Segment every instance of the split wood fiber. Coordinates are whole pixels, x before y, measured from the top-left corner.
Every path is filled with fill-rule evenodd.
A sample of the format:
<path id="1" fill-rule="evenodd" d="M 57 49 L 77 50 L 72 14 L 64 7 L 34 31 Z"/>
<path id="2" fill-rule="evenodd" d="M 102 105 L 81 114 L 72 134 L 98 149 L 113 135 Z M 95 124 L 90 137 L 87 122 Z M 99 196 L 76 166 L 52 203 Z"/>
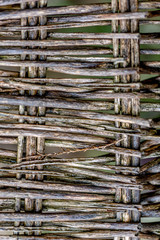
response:
<path id="1" fill-rule="evenodd" d="M 48 0 L 0 0 L 0 187 L 0 239 L 5 240 L 27 239 L 95 240 L 99 239 L 130 240 L 150 239 L 158 240 L 160 236 L 160 197 L 159 193 L 160 177 L 160 65 L 159 59 L 160 50 L 160 42 L 159 31 L 148 28 L 151 24 L 156 30 L 160 25 L 160 1 L 114 0 L 103 3 L 48 7 Z M 94 32 L 93 27 L 97 27 L 100 32 Z"/>

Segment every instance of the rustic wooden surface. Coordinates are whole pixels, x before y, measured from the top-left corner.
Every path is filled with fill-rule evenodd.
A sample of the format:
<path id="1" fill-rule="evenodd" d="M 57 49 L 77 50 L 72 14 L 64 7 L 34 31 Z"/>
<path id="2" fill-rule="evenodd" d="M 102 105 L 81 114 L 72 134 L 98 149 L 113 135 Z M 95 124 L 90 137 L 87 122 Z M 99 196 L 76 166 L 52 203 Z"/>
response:
<path id="1" fill-rule="evenodd" d="M 159 32 L 142 32 L 141 28 L 150 25 L 156 27 L 160 25 L 160 5 L 160 1 L 114 0 L 104 3 L 51 7 L 47 7 L 48 0 L 0 0 L 0 178 L 0 239 L 4 240 L 29 239 L 55 239 L 66 240 L 81 239 L 85 240 L 94 239 L 134 240 L 145 239 L 158 240 L 160 236 L 160 196 L 159 192 L 160 176 L 160 72 L 159 50 L 160 42 Z M 104 28 L 103 32 L 96 33 L 91 29 L 85 29 L 99 25 Z M 108 27 L 109 32 L 105 31 Z"/>

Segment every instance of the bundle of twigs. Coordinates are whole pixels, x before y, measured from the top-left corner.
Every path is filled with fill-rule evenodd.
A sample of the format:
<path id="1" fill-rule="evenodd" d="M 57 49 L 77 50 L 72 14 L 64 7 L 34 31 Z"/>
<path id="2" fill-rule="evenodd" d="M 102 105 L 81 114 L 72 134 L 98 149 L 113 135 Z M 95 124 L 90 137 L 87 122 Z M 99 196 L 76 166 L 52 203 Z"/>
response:
<path id="1" fill-rule="evenodd" d="M 160 197 L 159 193 L 160 177 L 160 139 L 159 135 L 160 107 L 160 63 L 158 58 L 160 41 L 159 32 L 152 32 L 142 33 L 141 27 L 151 25 L 156 26 L 160 25 L 159 15 L 160 1 L 114 0 L 106 3 L 78 5 L 59 7 L 47 7 L 47 0 L 0 0 L 0 178 L 0 239 L 59 239 L 64 240 L 71 239 L 111 239 L 118 240 L 159 239 Z M 95 33 L 93 26 L 103 27 L 103 32 Z"/>

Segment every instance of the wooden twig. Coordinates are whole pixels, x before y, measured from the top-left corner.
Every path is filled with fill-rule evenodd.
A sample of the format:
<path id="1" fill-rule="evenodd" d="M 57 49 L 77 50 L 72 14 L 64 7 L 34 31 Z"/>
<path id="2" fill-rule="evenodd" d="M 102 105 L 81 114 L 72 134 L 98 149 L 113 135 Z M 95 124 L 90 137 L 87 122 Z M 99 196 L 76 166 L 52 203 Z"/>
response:
<path id="1" fill-rule="evenodd" d="M 97 5 L 76 5 L 78 6 L 74 6 L 60 7 L 55 9 L 54 7 L 37 9 L 31 9 L 29 10 L 27 9 L 19 11 L 15 11 L 5 12 L 1 13 L 0 18 L 0 20 L 16 19 L 25 17 L 40 16 L 54 15 L 54 14 L 58 15 L 65 14 L 74 14 L 87 13 L 94 12 L 97 10 L 99 10 L 99 6 Z M 136 12 L 134 13 L 122 13 L 112 14 L 112 13 L 100 15 L 101 16 L 87 16 L 88 21 L 105 20 L 133 19 L 144 19 L 150 16 L 148 12 Z M 109 10 L 110 6 L 110 5 L 105 4 L 105 10 L 107 9 L 107 5 Z M 83 20 L 80 21 L 84 21 L 83 16 L 82 18 Z"/>
<path id="2" fill-rule="evenodd" d="M 160 159 L 158 158 L 156 158 L 152 160 L 145 164 L 140 168 L 140 172 L 142 172 L 146 171 L 151 168 L 159 164 L 160 163 Z"/>

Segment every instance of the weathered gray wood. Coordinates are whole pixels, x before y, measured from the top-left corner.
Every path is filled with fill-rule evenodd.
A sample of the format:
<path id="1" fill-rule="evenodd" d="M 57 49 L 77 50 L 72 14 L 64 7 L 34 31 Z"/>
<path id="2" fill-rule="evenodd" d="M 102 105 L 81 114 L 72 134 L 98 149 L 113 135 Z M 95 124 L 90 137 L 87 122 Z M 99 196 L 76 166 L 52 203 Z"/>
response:
<path id="1" fill-rule="evenodd" d="M 112 79 L 106 78 L 73 78 L 75 79 L 71 78 L 21 78 L 12 76 L 10 77 L 1 76 L 0 79 L 0 81 L 8 82 L 12 81 L 19 82 L 31 83 L 29 82 L 35 83 L 39 83 L 56 84 L 60 84 L 72 86 L 90 86 L 93 84 L 100 84 L 98 85 L 105 84 L 110 84 L 110 85 L 114 84 Z M 122 87 L 123 85 L 125 86 L 126 84 L 123 84 L 119 83 L 122 85 L 118 85 Z M 29 50 L 28 48 L 25 53 L 24 51 L 24 54 L 27 54 L 27 50 Z M 70 50 L 73 51 L 74 53 L 74 50 Z M 129 86 L 128 83 L 127 86 Z M 133 82 L 132 84 L 134 84 Z M 78 53 L 77 54 L 78 56 Z"/>
<path id="2" fill-rule="evenodd" d="M 0 103 L 1 105 L 5 104 L 10 105 L 21 105 L 42 107 L 57 108 L 66 108 L 84 110 L 97 110 L 101 108 L 101 102 L 99 105 L 99 103 L 94 101 L 93 105 L 92 102 L 85 102 L 73 100 L 74 101 L 55 99 L 50 99 L 44 98 L 32 97 L 10 96 L 0 95 Z M 103 106 L 101 110 L 104 110 L 104 106 Z"/>
<path id="3" fill-rule="evenodd" d="M 12 169 L 0 168 L 0 172 L 3 173 L 9 172 L 10 173 L 24 173 L 28 174 L 32 173 L 36 174 L 40 174 L 48 176 L 62 176 L 64 175 L 57 172 L 54 169 L 54 165 L 55 167 L 64 166 L 68 166 L 82 169 L 86 169 L 100 171 L 106 171 L 117 170 L 121 171 L 127 175 L 131 175 L 129 174 L 136 175 L 138 174 L 138 169 L 132 170 L 132 168 L 127 169 L 120 167 L 115 166 L 111 167 L 108 166 L 100 167 L 96 165 L 94 166 L 93 164 L 92 166 L 80 164 L 68 163 L 55 163 L 49 164 L 48 162 L 48 165 L 52 165 L 52 171 L 48 171 L 44 170 L 43 171 L 39 170 L 32 170 L 34 171 L 28 170 Z M 31 164 L 28 166 L 41 166 L 39 165 L 44 166 L 44 164 Z M 106 175 L 108 175 L 107 172 Z M 148 181 L 151 182 L 153 181 Z M 152 184 L 154 185 L 153 182 Z"/>
<path id="4" fill-rule="evenodd" d="M 154 38 L 156 39 L 152 38 L 144 38 L 146 37 L 143 38 L 140 40 L 140 44 L 160 44 L 160 38 Z"/>
<path id="5" fill-rule="evenodd" d="M 73 63 L 73 62 L 82 63 L 80 62 L 89 63 L 97 63 L 101 62 L 113 64 L 121 63 L 125 63 L 127 61 L 123 58 L 119 58 L 105 57 L 71 57 L 67 56 L 61 57 L 60 57 L 51 56 L 47 57 L 48 62 L 51 66 L 51 63 L 56 62 L 62 62 L 62 64 L 66 62 Z M 6 65 L 8 64 L 8 60 L 11 61 L 19 61 L 20 59 L 20 57 L 18 56 L 3 56 L 3 61 L 4 63 L 7 59 Z M 43 61 L 42 64 L 43 66 Z M 92 68 L 92 65 L 91 66 Z"/>
<path id="6" fill-rule="evenodd" d="M 88 222 L 82 223 L 84 222 L 77 223 L 71 222 L 73 223 L 64 223 L 64 226 L 69 229 L 69 228 L 76 229 L 93 229 L 116 230 L 130 230 L 134 231 L 138 230 L 138 224 L 134 223 L 128 224 L 130 223 L 96 223 Z M 45 226 L 47 225 L 40 227 L 33 227 L 33 230 L 40 229 L 44 230 L 51 231 L 56 229 L 56 226 Z M 16 228 L 14 227 L 6 227 L 0 227 L 0 231 L 5 230 L 13 230 Z M 30 227 L 29 227 L 20 226 L 19 229 L 20 231 L 30 229 Z M 144 225 L 144 228 L 146 229 L 150 226 Z"/>
<path id="7" fill-rule="evenodd" d="M 11 179 L 1 179 L 0 184 L 4 186 L 8 186 L 7 185 L 11 187 L 18 187 L 30 189 L 38 189 L 48 191 L 54 191 L 71 192 L 94 193 L 103 193 L 114 194 L 115 190 L 111 188 L 109 189 L 104 187 L 100 187 L 83 185 L 79 186 L 68 184 L 62 185 L 64 184 L 57 184 L 49 182 L 39 182 L 35 181 L 32 183 L 31 181 L 27 180 L 23 180 L 19 181 L 15 179 L 9 180 Z M 29 170 L 24 170 L 24 173 L 28 173 L 31 171 Z M 57 176 L 60 174 L 55 172 L 55 176 Z M 35 171 L 37 170 L 32 170 Z M 15 195 L 14 192 L 13 194 Z M 63 174 L 62 175 L 63 177 Z M 64 175 L 65 177 L 65 174 Z"/>
<path id="8" fill-rule="evenodd" d="M 140 74 L 159 74 L 159 61 L 139 61 L 139 54 L 158 56 L 159 50 L 147 49 L 146 44 L 160 44 L 159 33 L 140 34 L 138 27 L 148 24 L 159 25 L 159 20 L 152 20 L 148 19 L 159 15 L 159 2 L 152 1 L 122 0 L 124 1 L 112 0 L 111 4 L 97 4 L 46 8 L 47 0 L 33 1 L 24 0 L 21 8 L 27 8 L 20 11 L 18 5 L 9 6 L 5 4 L 13 4 L 22 2 L 21 0 L 0 0 L 1 11 L 0 16 L 0 52 L 1 56 L 0 67 L 10 69 L 20 67 L 20 71 L 0 70 L 0 122 L 0 144 L 18 144 L 18 152 L 0 149 L 0 174 L 1 198 L 0 205 L 1 213 L 0 235 L 7 234 L 6 240 L 11 239 L 27 239 L 81 239 L 85 240 L 113 238 L 117 240 L 121 238 L 137 240 L 141 237 L 147 239 L 157 239 L 157 227 L 143 229 L 141 225 L 131 223 L 140 221 L 140 211 L 143 217 L 159 217 L 159 196 L 158 187 L 160 183 L 159 170 L 159 125 L 158 118 L 150 119 L 144 119 L 140 117 L 140 100 L 141 102 L 141 111 L 159 111 L 159 77 L 151 77 L 140 82 Z M 57 29 L 88 27 L 89 26 L 112 26 L 112 33 L 92 33 L 78 32 L 73 33 L 52 32 Z M 80 158 L 81 154 L 89 150 L 102 152 L 103 157 L 87 158 Z M 46 78 L 46 69 L 60 75 L 64 73 L 72 75 L 67 78 Z M 64 149 L 45 155 L 44 146 L 52 148 L 57 146 Z M 139 167 L 141 157 L 145 159 L 154 157 L 153 161 Z M 19 140 L 23 138 L 26 142 L 26 154 Z M 107 223 L 107 219 L 116 219 L 117 223 Z M 5 197 L 15 199 L 11 202 L 7 202 Z M 79 154 L 77 158 L 69 158 L 73 154 Z M 30 180 L 16 179 L 24 176 Z M 144 44 L 143 49 L 139 50 L 140 44 Z M 33 212 L 24 214 L 24 210 Z M 74 78 L 76 74 L 82 78 Z M 142 191 L 140 206 L 140 191 Z M 146 12 L 138 11 L 143 8 Z M 70 156 L 65 160 L 64 155 Z M 3 220 L 12 222 L 4 223 Z M 45 234 L 47 230 L 52 232 Z M 18 159 L 16 164 L 17 153 Z"/>
<path id="9" fill-rule="evenodd" d="M 14 4 L 20 4 L 24 2 L 33 2 L 38 0 L 0 0 L 0 6 L 4 6 Z"/>
<path id="10" fill-rule="evenodd" d="M 108 178 L 105 182 L 105 179 L 108 177 L 103 175 L 105 174 L 101 174 L 101 179 L 99 175 L 99 179 L 97 180 L 92 181 L 88 180 L 82 181 L 81 179 L 81 184 L 91 184 L 94 186 L 109 188 L 116 188 L 118 187 L 123 188 L 138 189 L 142 189 L 142 186 L 137 183 L 133 183 L 137 181 L 135 181 L 132 183 L 125 183 L 123 176 L 122 177 L 118 182 L 109 181 L 109 179 Z M 11 179 L 5 179 L 1 178 L 0 184 L 1 186 L 14 187 L 20 187 L 20 186 L 24 188 L 28 186 L 29 187 L 35 189 L 42 189 L 42 186 L 45 190 L 45 184 L 47 185 L 47 182 L 46 182 L 43 184 L 38 183 L 36 184 L 32 183 L 29 185 L 26 184 L 28 183 L 23 181 L 21 182 L 16 180 L 12 178 L 12 182 Z M 65 179 L 69 179 L 73 181 L 74 177 L 73 178 L 69 176 L 68 178 L 67 178 L 67 174 L 65 178 L 65 174 L 62 173 L 62 176 L 59 177 L 61 178 L 58 178 L 55 173 L 54 179 L 61 179 L 63 177 L 64 181 Z M 81 175 L 79 174 L 82 178 L 83 180 L 85 176 L 84 170 L 83 173 L 81 170 Z M 96 177 L 96 173 L 94 174 L 95 173 L 89 175 L 94 175 L 95 179 Z M 103 183 L 100 181 L 104 181 Z M 79 172 L 78 170 L 77 172 Z M 122 180 L 122 184 L 121 182 Z M 48 184 L 50 184 L 49 182 Z M 46 185 L 46 189 L 47 187 Z M 107 195 L 106 196 L 107 198 Z"/>
<path id="11" fill-rule="evenodd" d="M 1 238 L 3 240 L 17 240 L 17 235 L 12 235 L 11 237 L 11 233 L 9 236 L 6 236 L 2 235 Z M 52 237 L 52 239 L 59 240 L 70 240 L 68 239 L 72 240 L 74 239 L 68 238 L 64 237 L 66 238 L 58 237 Z M 25 236 L 20 236 L 18 240 L 28 240 L 28 235 L 27 237 Z M 43 236 L 39 236 L 38 235 L 37 240 L 46 240 L 46 236 L 42 237 Z M 35 240 L 35 236 L 30 236 L 30 240 Z M 87 240 L 89 239 L 84 239 Z"/>
<path id="12" fill-rule="evenodd" d="M 152 167 L 147 170 L 147 173 L 160 173 L 160 164 L 157 165 Z"/>
<path id="13" fill-rule="evenodd" d="M 23 213 L 0 213 L 0 219 L 4 221 L 11 222 L 18 221 L 16 222 L 31 221 L 36 221 L 51 222 L 49 221 L 58 222 L 79 221 L 96 220 L 106 218 L 104 217 L 108 214 L 103 213 L 105 214 L 90 213 L 90 214 L 85 213 L 81 214 L 57 214 L 41 214 Z"/>
<path id="14" fill-rule="evenodd" d="M 59 132 L 64 133 L 64 132 L 68 133 L 79 134 L 91 135 L 96 136 L 102 136 L 106 138 L 110 137 L 114 137 L 114 134 L 117 133 L 120 135 L 123 135 L 124 133 L 122 129 L 118 129 L 117 132 L 115 128 L 110 127 L 110 129 L 106 130 L 102 127 L 97 128 L 83 129 L 77 126 L 69 127 L 60 126 L 52 125 L 46 124 L 48 125 L 43 126 L 39 126 L 35 124 L 18 124 L 0 123 L 0 128 L 5 129 L 9 131 L 17 129 L 22 129 L 27 132 L 28 130 L 28 133 L 33 131 L 38 134 L 40 130 L 47 134 L 49 131 L 48 136 L 51 136 L 51 132 Z M 142 139 L 153 141 L 159 141 L 160 143 L 160 137 L 158 136 L 153 136 L 148 132 L 144 130 L 142 133 L 139 133 L 139 131 L 131 131 L 127 130 L 125 131 L 126 135 L 133 136 L 142 137 Z M 150 152 L 148 150 L 144 149 L 144 151 Z"/>
<path id="15" fill-rule="evenodd" d="M 53 162 L 53 165 L 57 163 L 71 163 L 69 162 L 75 163 L 73 162 L 89 164 L 96 163 L 105 163 L 105 166 L 107 163 L 114 162 L 114 157 L 112 156 L 106 156 L 104 157 L 94 157 L 90 158 L 86 157 L 86 158 L 81 157 L 71 158 L 47 158 L 40 160 L 41 159 L 37 160 L 35 159 L 33 162 L 32 160 L 28 161 L 27 160 L 19 164 L 14 164 L 10 167 L 12 168 L 16 168 L 17 170 L 22 163 L 24 166 L 28 164 L 30 165 L 43 164 L 45 165 L 50 164 L 52 165 Z M 113 167 L 117 167 L 115 166 L 110 166 Z"/>
<path id="16" fill-rule="evenodd" d="M 160 202 L 160 196 L 158 193 L 156 196 L 152 196 L 144 198 L 141 203 L 142 205 L 151 204 L 155 204 Z"/>
<path id="17" fill-rule="evenodd" d="M 91 119 L 92 119 L 98 123 L 98 119 L 100 121 L 102 121 L 101 123 L 103 124 L 103 121 L 113 121 L 113 122 L 117 120 L 116 119 L 122 122 L 136 123 L 136 124 L 148 127 L 150 126 L 151 121 L 148 121 L 144 120 L 144 123 L 141 118 L 137 118 L 131 117 L 131 118 L 123 116 L 117 116 L 117 118 L 112 115 L 104 115 L 104 117 L 100 114 L 94 114 L 94 115 L 90 113 L 90 116 L 86 117 L 88 115 L 81 116 L 82 118 L 82 122 L 85 122 L 85 118 L 90 120 Z M 47 117 L 40 117 L 42 118 L 35 117 L 31 117 L 23 115 L 21 116 L 17 114 L 9 114 L 4 112 L 0 112 L 0 117 L 2 118 L 6 118 L 8 117 L 10 119 L 17 119 L 19 118 L 28 120 L 29 119 L 39 121 L 47 120 L 53 122 L 55 122 L 55 120 L 53 116 Z M 77 114 L 73 114 L 73 116 L 77 116 L 78 118 L 78 112 Z M 57 119 L 58 121 L 58 118 Z"/>
<path id="18" fill-rule="evenodd" d="M 152 122 L 151 120 L 147 120 L 137 117 L 131 117 L 123 115 L 109 115 L 104 113 L 104 114 L 89 112 L 90 111 L 77 112 L 79 111 L 70 110 L 64 111 L 66 110 L 61 111 L 60 109 L 57 109 L 57 113 L 63 116 L 64 115 L 68 115 L 68 113 L 71 117 L 71 115 L 75 117 L 83 117 L 89 119 L 101 120 L 108 121 L 113 121 L 126 122 L 144 126 L 149 127 L 151 126 Z M 112 98 L 111 94 L 110 96 L 109 94 L 110 98 Z M 56 113 L 56 108 L 55 111 Z"/>
<path id="19" fill-rule="evenodd" d="M 157 174 L 147 175 L 145 177 L 146 181 L 152 184 L 153 185 L 160 185 L 160 173 L 155 173 Z"/>
<path id="20" fill-rule="evenodd" d="M 99 77 L 107 77 L 123 75 L 133 74 L 137 73 L 138 68 L 129 68 L 109 69 L 109 68 L 106 70 L 102 68 L 92 69 L 88 68 L 87 70 L 82 68 L 63 67 L 59 67 L 59 68 L 52 69 L 54 68 L 48 68 L 48 70 L 49 70 L 62 73 L 80 76 Z"/>
<path id="21" fill-rule="evenodd" d="M 113 38 L 120 39 L 125 39 L 123 38 L 130 39 L 139 39 L 140 35 L 136 33 L 50 33 L 49 36 L 53 38 L 64 39 L 115 39 Z M 79 19 L 79 17 L 76 18 Z M 62 18 L 61 19 L 62 21 Z"/>
<path id="22" fill-rule="evenodd" d="M 158 50 L 151 49 L 153 50 L 148 49 L 146 50 L 141 50 L 140 52 L 141 54 L 150 55 L 150 54 L 153 55 L 159 55 L 160 53 L 160 51 Z M 159 22 L 159 24 L 160 24 L 160 23 Z"/>
<path id="23" fill-rule="evenodd" d="M 112 43 L 112 41 L 108 39 L 103 39 L 105 40 L 100 39 L 100 40 L 91 39 L 88 39 L 84 40 L 1 40 L 0 45 L 1 46 L 23 47 L 27 46 L 26 47 L 30 46 L 33 47 L 62 47 L 66 46 L 66 47 L 70 46 L 72 47 L 73 45 L 80 46 L 90 46 L 95 45 L 102 46 L 107 45 Z M 29 61 L 27 62 L 32 64 L 32 61 Z M 34 65 L 34 60 L 33 63 Z M 45 62 L 44 63 L 45 65 Z"/>
<path id="24" fill-rule="evenodd" d="M 12 37 L 13 33 L 9 34 L 10 31 L 14 32 L 15 31 L 29 31 L 46 30 L 56 30 L 61 29 L 78 28 L 84 27 L 97 26 L 105 26 L 110 25 L 110 22 L 102 21 L 95 21 L 91 22 L 87 22 L 77 23 L 59 24 L 52 24 L 41 26 L 17 26 L 5 27 L 1 27 L 1 31 L 5 32 L 4 37 L 6 34 L 8 30 L 8 35 L 6 36 L 11 35 Z M 2 23 L 3 19 L 1 22 L 1 25 L 3 25 Z"/>
<path id="25" fill-rule="evenodd" d="M 0 156 L 9 157 L 11 157 L 15 158 L 17 154 L 15 151 L 4 149 L 0 149 Z"/>
<path id="26" fill-rule="evenodd" d="M 111 206 L 111 208 L 114 207 L 114 195 L 106 195 L 106 200 L 104 201 L 98 201 L 100 202 L 92 201 L 79 201 L 79 202 L 73 199 L 71 200 L 61 200 L 61 201 L 54 199 L 56 200 L 44 200 L 43 203 L 43 207 L 47 209 L 64 208 L 64 209 L 69 207 L 76 208 L 85 208 L 85 207 L 89 209 L 89 208 L 93 209 L 106 207 L 106 204 Z M 122 205 L 118 207 L 120 208 L 118 209 L 124 210 L 125 208 L 124 204 L 122 207 Z M 139 208 L 140 207 L 136 208 L 139 209 Z"/>
<path id="27" fill-rule="evenodd" d="M 71 163 L 73 162 L 67 163 L 64 162 L 60 164 L 60 165 L 64 166 L 76 167 L 81 168 L 94 170 L 107 171 L 114 170 L 123 171 L 123 173 L 127 174 L 125 175 L 130 174 L 138 174 L 138 172 L 139 168 L 133 167 L 129 167 L 117 166 L 107 165 L 109 166 L 104 165 L 106 166 L 101 165 L 103 166 L 92 165 L 92 166 L 86 164 L 86 163 L 85 161 L 85 165 L 82 163 Z M 54 165 L 54 163 L 53 161 L 52 165 Z M 58 162 L 57 164 L 58 166 L 59 164 Z M 55 164 L 56 166 L 56 162 Z"/>
<path id="28" fill-rule="evenodd" d="M 11 55 L 28 54 L 35 54 L 39 55 L 42 54 L 46 56 L 66 56 L 71 55 L 69 56 L 79 55 L 83 56 L 90 55 L 97 55 L 112 54 L 112 49 L 100 48 L 95 49 L 97 48 L 86 47 L 85 49 L 81 48 L 83 49 L 66 50 L 68 49 L 62 50 L 58 49 L 60 50 L 53 49 L 55 50 L 39 49 L 28 49 L 14 48 L 10 48 L 0 49 L 0 54 L 3 55 Z"/>
<path id="29" fill-rule="evenodd" d="M 152 233 L 148 233 L 144 234 L 145 233 L 139 233 L 139 237 L 143 239 L 143 238 L 149 240 L 153 240 L 151 239 L 158 240 L 159 240 L 159 236 L 157 236 L 157 235 Z"/>
<path id="30" fill-rule="evenodd" d="M 0 137 L 0 144 L 9 144 L 7 145 L 12 144 L 17 144 L 17 139 L 12 137 L 10 138 Z"/>
<path id="31" fill-rule="evenodd" d="M 158 158 L 157 158 L 153 159 L 153 160 L 148 162 L 141 167 L 140 172 L 143 172 L 149 169 L 150 168 L 155 166 L 159 164 L 160 163 L 160 159 Z"/>
<path id="32" fill-rule="evenodd" d="M 17 198 L 23 198 L 36 199 L 61 200 L 67 200 L 86 201 L 91 201 L 108 200 L 104 198 L 106 197 L 102 197 L 99 195 L 95 196 L 97 195 L 83 194 L 77 194 L 76 191 L 74 193 L 70 192 L 66 193 L 56 193 L 43 191 L 37 190 L 16 190 L 2 190 L 0 193 L 0 197 L 3 198 L 10 198 L 8 199 Z M 57 189 L 52 189 L 53 191 Z M 89 189 L 88 193 L 90 191 Z M 65 192 L 67 191 L 66 189 Z M 82 191 L 83 193 L 83 190 Z M 85 193 L 85 190 L 84 191 Z M 115 211 L 115 208 L 114 209 Z"/>
<path id="33" fill-rule="evenodd" d="M 52 7 L 48 8 L 35 9 L 16 11 L 5 12 L 5 11 L 0 14 L 0 20 L 16 19 L 25 17 L 40 16 L 54 15 L 54 14 L 58 15 L 65 14 L 69 14 L 88 13 L 93 12 L 97 10 L 96 7 L 99 8 L 99 6 L 97 5 L 78 5 L 76 6 L 71 6 L 56 8 L 56 9 Z M 105 20 L 133 19 L 144 19 L 151 15 L 147 12 L 137 12 L 133 13 L 122 13 L 112 14 L 112 13 L 100 15 L 101 16 L 88 16 L 86 17 L 88 21 Z M 110 8 L 110 5 L 105 4 L 105 10 L 107 10 L 107 7 Z M 83 20 L 80 21 L 84 21 L 84 18 Z"/>
<path id="34" fill-rule="evenodd" d="M 122 236 L 131 237 L 135 237 L 136 233 L 136 230 L 135 232 L 133 231 L 104 231 L 102 230 L 96 231 L 97 230 L 90 232 L 78 233 L 74 233 L 70 235 L 74 237 L 79 237 L 85 239 L 83 238 L 95 239 L 93 238 L 97 239 L 95 238 L 103 239 L 111 237 L 109 236 L 116 237 L 124 237 Z"/>
<path id="35" fill-rule="evenodd" d="M 84 134 L 79 134 L 63 133 L 56 132 L 40 131 L 34 131 L 19 129 L 15 130 L 5 129 L 0 129 L 0 134 L 1 136 L 10 137 L 12 136 L 17 137 L 22 135 L 26 137 L 26 136 L 43 137 L 50 139 L 60 140 L 71 140 L 81 142 L 87 142 L 100 144 L 101 143 L 109 144 L 113 142 L 109 139 L 101 137 L 95 136 L 91 136 Z M 113 144 L 114 146 L 114 143 Z"/>
<path id="36" fill-rule="evenodd" d="M 142 217 L 148 217 L 159 218 L 160 216 L 160 211 L 158 210 L 154 210 L 156 211 L 152 210 L 150 211 L 142 211 Z"/>
<path id="37" fill-rule="evenodd" d="M 148 223 L 150 224 L 146 223 L 142 223 L 144 224 L 141 224 L 141 231 L 144 232 L 148 232 L 159 231 L 159 223 Z"/>
<path id="38" fill-rule="evenodd" d="M 2 235 L 1 238 L 3 240 L 17 240 L 17 235 L 7 236 Z M 75 240 L 72 238 L 73 239 L 69 238 L 64 237 L 66 238 L 58 237 L 52 237 L 52 239 L 59 240 Z M 18 240 L 28 240 L 28 235 L 27 237 L 25 236 L 20 236 Z M 46 240 L 46 236 L 42 237 L 44 236 L 39 236 L 38 235 L 37 240 Z M 30 236 L 30 240 L 35 240 L 35 236 Z M 83 240 L 87 240 L 89 239 L 85 239 Z"/>
<path id="39" fill-rule="evenodd" d="M 160 8 L 160 4 L 159 1 L 148 1 L 150 2 L 146 1 L 148 2 L 140 2 L 139 5 L 139 9 L 149 9 Z"/>
<path id="40" fill-rule="evenodd" d="M 29 90 L 33 89 L 37 90 L 54 91 L 59 91 L 72 92 L 70 93 L 77 92 L 89 92 L 100 89 L 105 89 L 107 94 L 107 92 L 109 92 L 116 87 L 121 87 L 127 89 L 140 89 L 140 84 L 119 84 L 95 83 L 94 85 L 92 84 L 84 84 L 84 86 L 80 84 L 73 83 L 73 86 L 67 86 L 68 82 L 66 82 L 66 86 L 62 85 L 59 82 L 58 84 L 54 84 L 54 79 L 53 81 L 49 81 L 54 85 L 47 86 L 39 84 L 36 84 L 38 83 L 48 83 L 50 82 L 48 81 L 43 81 L 43 79 L 37 80 L 37 83 L 36 83 L 36 79 L 35 81 L 34 78 L 32 83 L 26 82 L 28 81 L 23 82 L 22 80 L 16 80 L 12 79 L 6 80 L 0 79 L 0 86 L 3 88 L 12 88 L 23 90 Z M 155 109 L 159 106 L 158 104 L 156 105 L 155 103 Z M 146 103 L 146 109 L 148 105 Z M 150 108 L 152 106 L 151 104 Z M 65 85 L 65 80 L 64 83 Z"/>
<path id="41" fill-rule="evenodd" d="M 62 17 L 56 18 L 57 17 L 50 18 L 49 22 L 57 24 L 58 23 L 66 23 L 83 22 L 101 21 L 108 20 L 119 20 L 130 19 L 128 20 L 135 19 L 145 19 L 145 18 L 150 16 L 150 13 L 146 12 L 141 12 L 141 15 L 140 12 L 124 13 L 124 12 L 122 13 L 115 13 L 99 14 L 95 15 L 81 16 Z M 138 16 L 139 14 L 139 18 Z M 115 34 L 116 36 L 116 33 Z"/>

